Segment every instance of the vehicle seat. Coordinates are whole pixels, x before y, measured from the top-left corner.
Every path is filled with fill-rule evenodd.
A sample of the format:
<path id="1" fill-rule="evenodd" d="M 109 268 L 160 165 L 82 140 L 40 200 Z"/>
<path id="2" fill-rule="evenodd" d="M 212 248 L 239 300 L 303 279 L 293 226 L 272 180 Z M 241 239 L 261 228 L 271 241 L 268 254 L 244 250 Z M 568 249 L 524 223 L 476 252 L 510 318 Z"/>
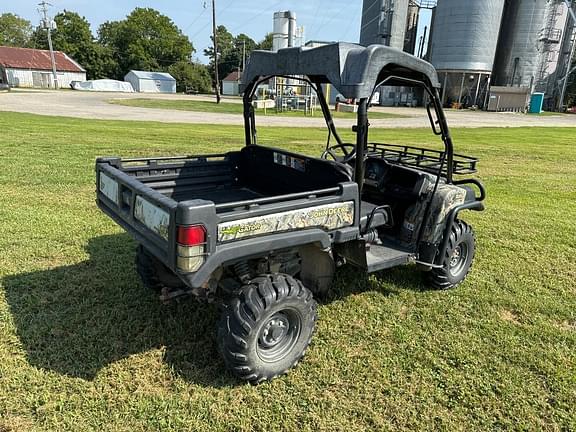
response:
<path id="1" fill-rule="evenodd" d="M 365 232 L 367 228 L 368 221 L 373 211 L 380 206 L 365 201 L 361 201 L 361 211 L 360 226 L 361 232 Z M 384 226 L 389 225 L 391 221 L 389 210 L 385 209 L 379 209 L 374 212 L 374 216 L 370 225 L 370 229 L 372 229 Z"/>
<path id="2" fill-rule="evenodd" d="M 339 162 L 322 159 L 323 161 L 328 163 L 334 167 L 336 171 L 348 177 L 349 181 L 353 181 L 354 177 L 354 168 L 348 164 Z"/>

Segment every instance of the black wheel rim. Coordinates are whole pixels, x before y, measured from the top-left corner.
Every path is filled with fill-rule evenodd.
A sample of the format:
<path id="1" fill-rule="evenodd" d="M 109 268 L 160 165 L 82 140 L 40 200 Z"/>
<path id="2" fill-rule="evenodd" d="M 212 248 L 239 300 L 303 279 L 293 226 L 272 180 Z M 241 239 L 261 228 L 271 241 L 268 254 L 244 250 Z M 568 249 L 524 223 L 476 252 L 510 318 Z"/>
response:
<path id="1" fill-rule="evenodd" d="M 449 270 L 452 276 L 457 277 L 464 271 L 466 267 L 468 256 L 468 246 L 464 243 L 459 243 L 454 249 L 451 256 L 449 264 Z"/>
<path id="2" fill-rule="evenodd" d="M 302 319 L 300 315 L 297 311 L 290 309 L 286 309 L 275 313 L 267 318 L 259 333 L 257 349 L 258 356 L 265 362 L 276 362 L 284 358 L 295 346 L 300 336 L 302 327 Z"/>

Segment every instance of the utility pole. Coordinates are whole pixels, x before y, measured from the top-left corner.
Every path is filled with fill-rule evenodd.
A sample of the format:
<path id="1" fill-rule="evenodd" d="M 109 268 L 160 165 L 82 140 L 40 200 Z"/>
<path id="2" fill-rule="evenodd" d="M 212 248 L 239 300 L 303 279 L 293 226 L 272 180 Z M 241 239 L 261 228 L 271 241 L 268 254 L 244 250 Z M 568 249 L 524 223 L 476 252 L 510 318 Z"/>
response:
<path id="1" fill-rule="evenodd" d="M 47 30 L 47 35 L 49 47 L 53 77 L 53 84 L 54 90 L 58 88 L 57 72 L 56 68 L 56 64 L 51 35 L 52 25 L 52 20 L 48 18 L 48 7 L 52 5 L 44 0 L 38 5 L 40 6 L 39 11 L 43 16 L 42 20 L 42 24 L 43 28 Z"/>
<path id="2" fill-rule="evenodd" d="M 214 62 L 215 74 L 215 79 L 216 83 L 215 87 L 217 104 L 219 104 L 221 100 L 220 91 L 219 85 L 220 85 L 219 79 L 218 64 L 218 49 L 217 36 L 216 19 L 216 15 L 215 0 L 212 0 L 212 13 L 213 35 Z"/>
<path id="3" fill-rule="evenodd" d="M 246 42 L 247 41 L 243 40 L 243 44 L 242 61 L 242 73 L 244 73 L 245 67 L 245 62 L 246 46 Z"/>

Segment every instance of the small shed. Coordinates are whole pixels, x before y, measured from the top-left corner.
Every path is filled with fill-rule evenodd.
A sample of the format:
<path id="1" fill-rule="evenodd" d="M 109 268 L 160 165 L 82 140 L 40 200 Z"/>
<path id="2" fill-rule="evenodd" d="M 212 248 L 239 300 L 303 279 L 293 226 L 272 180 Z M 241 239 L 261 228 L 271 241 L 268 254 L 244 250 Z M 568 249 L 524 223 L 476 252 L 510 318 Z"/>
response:
<path id="1" fill-rule="evenodd" d="M 489 111 L 502 112 L 525 112 L 529 103 L 530 91 L 530 87 L 518 87 L 496 86 L 492 86 L 490 89 L 489 101 L 487 109 Z"/>
<path id="2" fill-rule="evenodd" d="M 124 78 L 125 81 L 131 83 L 136 92 L 145 93 L 176 93 L 176 81 L 169 73 L 140 71 L 132 70 Z"/>
<path id="3" fill-rule="evenodd" d="M 6 84 L 12 87 L 45 88 L 50 88 L 54 87 L 54 79 L 50 52 L 45 50 L 0 46 L 0 83 Z M 62 51 L 54 51 L 54 56 L 56 68 L 56 72 L 57 86 L 61 88 L 69 87 L 73 81 L 86 81 L 86 71 L 76 62 Z"/>
<path id="4" fill-rule="evenodd" d="M 240 94 L 241 72 L 239 71 L 233 71 L 227 76 L 223 79 L 222 84 L 222 94 L 230 96 L 236 96 Z"/>

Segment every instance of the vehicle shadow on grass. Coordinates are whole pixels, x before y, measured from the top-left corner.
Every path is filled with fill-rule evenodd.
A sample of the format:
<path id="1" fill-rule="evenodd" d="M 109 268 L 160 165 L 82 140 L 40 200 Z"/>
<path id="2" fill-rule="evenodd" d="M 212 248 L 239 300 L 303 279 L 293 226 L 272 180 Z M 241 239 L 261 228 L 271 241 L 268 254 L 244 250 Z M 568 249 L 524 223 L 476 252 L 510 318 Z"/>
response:
<path id="1" fill-rule="evenodd" d="M 2 279 L 19 338 L 27 354 L 29 363 L 36 367 L 83 379 L 93 379 L 101 369 L 119 360 L 157 348 L 164 348 L 164 361 L 180 376 L 188 382 L 210 387 L 221 387 L 242 384 L 226 371 L 216 347 L 216 324 L 219 315 L 217 305 L 202 304 L 191 298 L 165 305 L 161 304 L 157 295 L 141 286 L 134 265 L 135 244 L 126 233 L 93 238 L 87 245 L 89 260 L 73 265 L 47 270 L 8 276 Z M 421 290 L 420 278 L 413 269 L 402 268 L 380 273 L 375 279 L 358 270 L 348 268 L 338 271 L 333 290 L 322 303 L 326 304 L 353 294 L 369 291 L 377 291 L 387 296 L 394 295 L 402 288 Z"/>
<path id="2" fill-rule="evenodd" d="M 386 297 L 394 296 L 399 294 L 401 290 L 409 290 L 419 292 L 429 291 L 430 289 L 423 281 L 422 273 L 418 271 L 412 266 L 401 266 L 375 273 L 371 276 L 359 269 L 356 269 L 350 266 L 348 266 L 337 269 L 333 285 L 329 293 L 322 299 L 321 303 L 324 304 L 343 299 L 348 296 L 365 292 L 377 292 Z"/>
<path id="3" fill-rule="evenodd" d="M 2 280 L 20 341 L 26 351 L 31 365 L 70 376 L 91 379 L 103 368 L 118 360 L 153 349 L 164 347 L 164 360 L 176 373 L 189 382 L 206 386 L 219 387 L 240 384 L 226 370 L 215 346 L 216 323 L 218 318 L 217 306 L 198 303 L 192 299 L 165 305 L 161 304 L 157 296 L 140 285 L 134 266 L 135 245 L 125 233 L 100 237 L 90 240 L 87 249 L 89 260 L 78 264 L 54 269 L 8 276 Z"/>

